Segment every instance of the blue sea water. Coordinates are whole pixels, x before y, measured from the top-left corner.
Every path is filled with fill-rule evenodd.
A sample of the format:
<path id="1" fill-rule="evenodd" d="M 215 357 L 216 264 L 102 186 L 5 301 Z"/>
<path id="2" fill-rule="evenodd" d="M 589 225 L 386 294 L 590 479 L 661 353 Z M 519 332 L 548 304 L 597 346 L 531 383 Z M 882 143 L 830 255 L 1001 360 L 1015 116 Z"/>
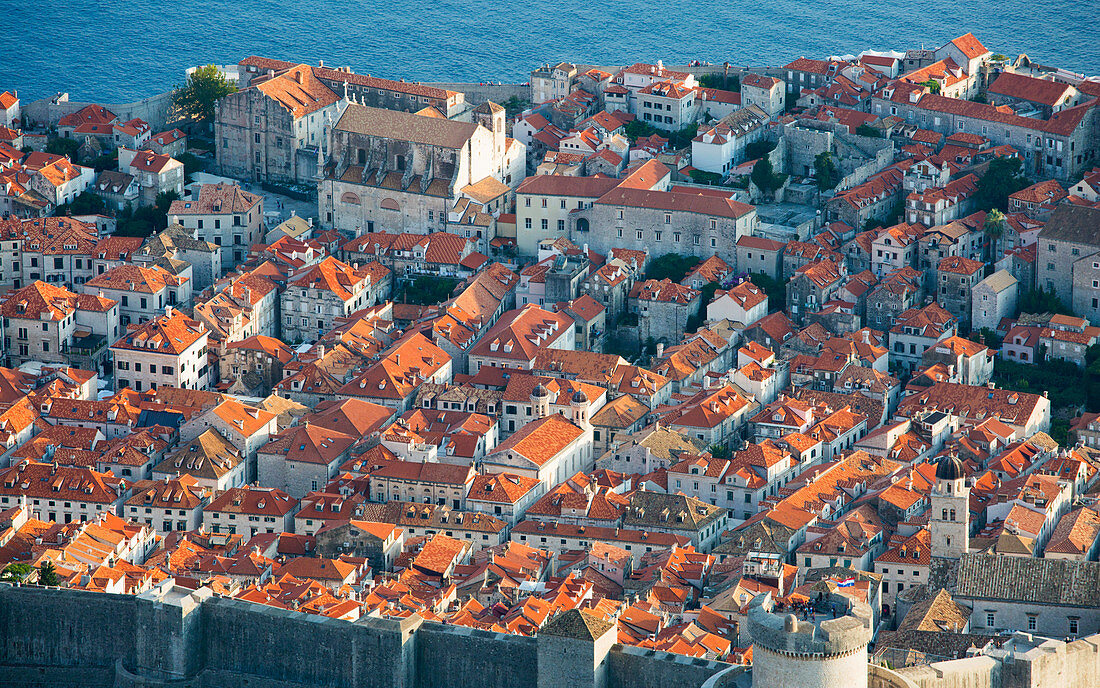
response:
<path id="1" fill-rule="evenodd" d="M 799 56 L 842 55 L 868 49 L 899 49 L 936 46 L 971 30 L 993 51 L 1011 55 L 1024 52 L 1037 61 L 1091 74 L 1100 72 L 1100 0 L 773 0 L 765 3 L 725 0 L 650 3 L 637 0 L 530 0 L 508 3 L 485 0 L 377 0 L 371 3 L 358 0 L 212 0 L 168 1 L 136 0 L 44 1 L 0 0 L 5 29 L 0 35 L 0 90 L 16 88 L 24 101 L 67 90 L 73 99 L 122 103 L 166 90 L 182 82 L 184 69 L 195 64 L 232 64 L 251 54 L 353 67 L 358 72 L 424 81 L 525 81 L 534 65 L 566 59 L 591 64 L 623 64 L 661 59 L 672 65 L 693 59 L 751 65 L 780 64 Z"/>

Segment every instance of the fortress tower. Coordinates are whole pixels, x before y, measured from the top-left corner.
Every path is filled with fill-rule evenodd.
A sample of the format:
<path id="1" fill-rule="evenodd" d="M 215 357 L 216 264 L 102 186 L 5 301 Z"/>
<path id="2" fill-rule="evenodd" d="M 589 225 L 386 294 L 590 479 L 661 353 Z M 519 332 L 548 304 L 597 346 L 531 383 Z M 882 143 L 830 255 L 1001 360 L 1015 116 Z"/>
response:
<path id="1" fill-rule="evenodd" d="M 768 594 L 759 595 L 750 602 L 748 613 L 748 629 L 754 644 L 752 674 L 752 688 L 773 688 L 783 686 L 803 688 L 868 688 L 868 658 L 867 647 L 872 637 L 873 614 L 869 606 L 837 594 L 830 595 L 814 620 L 802 619 L 791 613 L 775 612 L 773 598 Z M 826 607 L 844 612 L 833 619 L 831 611 L 825 611 Z"/>
<path id="2" fill-rule="evenodd" d="M 938 462 L 935 475 L 936 482 L 930 497 L 931 507 L 929 523 L 931 538 L 931 552 L 934 557 L 957 559 L 968 551 L 969 541 L 969 498 L 970 488 L 966 485 L 964 468 L 960 459 L 954 455 L 947 455 Z"/>

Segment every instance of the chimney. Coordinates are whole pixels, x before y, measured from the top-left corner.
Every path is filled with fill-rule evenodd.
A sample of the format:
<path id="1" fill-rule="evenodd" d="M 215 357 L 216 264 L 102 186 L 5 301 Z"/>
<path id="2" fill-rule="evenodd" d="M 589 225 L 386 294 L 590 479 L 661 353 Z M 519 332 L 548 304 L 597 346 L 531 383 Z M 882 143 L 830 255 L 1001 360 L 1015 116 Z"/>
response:
<path id="1" fill-rule="evenodd" d="M 661 358 L 663 354 L 664 350 L 664 343 L 657 343 L 656 348 L 656 357 Z"/>

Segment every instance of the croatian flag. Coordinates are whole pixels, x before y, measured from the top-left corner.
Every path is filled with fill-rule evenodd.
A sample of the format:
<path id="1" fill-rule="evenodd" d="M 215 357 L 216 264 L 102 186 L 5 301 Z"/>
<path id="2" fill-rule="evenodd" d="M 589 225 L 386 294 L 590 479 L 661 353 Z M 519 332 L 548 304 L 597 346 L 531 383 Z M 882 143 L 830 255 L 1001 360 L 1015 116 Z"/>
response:
<path id="1" fill-rule="evenodd" d="M 838 587 L 851 587 L 854 585 L 855 579 L 850 577 L 850 578 L 845 579 L 838 582 Z"/>

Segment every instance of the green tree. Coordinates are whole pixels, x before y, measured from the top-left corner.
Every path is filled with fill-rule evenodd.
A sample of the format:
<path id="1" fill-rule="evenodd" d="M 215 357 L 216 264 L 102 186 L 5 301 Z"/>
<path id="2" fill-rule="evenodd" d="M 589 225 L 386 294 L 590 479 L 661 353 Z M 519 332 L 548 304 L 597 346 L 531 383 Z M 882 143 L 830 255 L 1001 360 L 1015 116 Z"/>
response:
<path id="1" fill-rule="evenodd" d="M 427 276 L 417 276 L 412 281 L 403 291 L 402 297 L 403 302 L 421 305 L 431 305 L 447 300 L 452 294 L 459 281 L 459 279 Z"/>
<path id="2" fill-rule="evenodd" d="M 702 75 L 699 79 L 700 84 L 706 88 L 734 91 L 740 91 L 740 86 L 739 78 L 736 74 L 728 75 L 716 73 Z"/>
<path id="3" fill-rule="evenodd" d="M 731 461 L 733 452 L 730 446 L 725 444 L 714 444 L 710 446 L 708 450 L 711 455 L 717 459 Z"/>
<path id="4" fill-rule="evenodd" d="M 56 572 L 54 565 L 49 561 L 45 561 L 39 568 L 38 584 L 45 586 L 60 586 L 61 582 Z"/>
<path id="5" fill-rule="evenodd" d="M 155 198 L 155 205 L 158 211 L 162 213 L 167 214 L 173 201 L 181 199 L 179 195 L 175 190 L 170 190 L 159 192 Z M 165 228 L 167 225 L 167 219 L 165 219 Z"/>
<path id="6" fill-rule="evenodd" d="M 754 166 L 751 175 L 752 182 L 765 194 L 773 192 L 781 186 L 786 178 L 775 173 L 769 157 L 765 156 L 760 159 Z"/>
<path id="7" fill-rule="evenodd" d="M 191 153 L 185 152 L 175 157 L 184 167 L 185 175 L 188 179 L 196 172 L 202 171 L 204 164 L 201 158 Z"/>
<path id="8" fill-rule="evenodd" d="M 1003 210 L 1007 209 L 1008 197 L 1012 194 L 1026 187 L 1029 183 L 1022 173 L 1022 162 L 1020 158 L 997 157 L 990 162 L 986 172 L 978 182 L 975 196 L 978 206 L 983 210 L 989 211 L 995 208 Z"/>
<path id="9" fill-rule="evenodd" d="M 717 185 L 721 183 L 722 178 L 719 174 L 696 169 L 692 169 L 689 174 L 693 182 L 698 184 Z"/>
<path id="10" fill-rule="evenodd" d="M 55 214 L 59 216 L 70 215 L 79 215 L 102 214 L 106 209 L 106 203 L 102 197 L 92 192 L 84 191 L 71 202 L 57 207 Z"/>
<path id="11" fill-rule="evenodd" d="M 213 123 L 215 103 L 220 99 L 238 90 L 213 64 L 196 69 L 188 77 L 186 83 L 175 91 L 173 97 L 174 104 L 183 115 L 207 127 Z"/>
<path id="12" fill-rule="evenodd" d="M 767 140 L 761 140 L 752 142 L 746 145 L 745 152 L 746 160 L 753 160 L 763 157 L 775 149 L 777 143 Z"/>
<path id="13" fill-rule="evenodd" d="M 999 349 L 1003 339 L 994 331 L 987 327 L 982 327 L 978 332 L 977 340 L 979 341 L 991 349 Z"/>
<path id="14" fill-rule="evenodd" d="M 882 133 L 878 130 L 865 123 L 860 125 L 857 128 L 855 133 L 859 136 L 875 138 L 882 138 Z"/>
<path id="15" fill-rule="evenodd" d="M 624 132 L 628 139 L 633 143 L 638 139 L 647 137 L 660 132 L 653 126 L 638 119 L 634 119 L 624 126 Z"/>
<path id="16" fill-rule="evenodd" d="M 530 102 L 526 100 L 513 95 L 501 104 L 505 109 L 507 115 L 513 117 L 523 112 L 526 108 L 530 106 Z"/>
<path id="17" fill-rule="evenodd" d="M 106 170 L 116 170 L 118 166 L 118 159 L 117 150 L 110 154 L 104 154 L 97 157 L 91 161 L 91 166 L 97 173 Z"/>
<path id="18" fill-rule="evenodd" d="M 700 259 L 696 257 L 670 253 L 661 256 L 651 261 L 645 275 L 646 279 L 662 280 L 669 279 L 675 282 L 680 282 L 687 274 L 693 268 L 699 263 Z"/>
<path id="19" fill-rule="evenodd" d="M 1062 302 L 1053 291 L 1039 289 L 1026 292 L 1020 297 L 1017 307 L 1019 313 L 1051 313 L 1069 315 L 1074 315 L 1073 311 Z"/>
<path id="20" fill-rule="evenodd" d="M 34 571 L 34 567 L 27 563 L 13 563 L 5 567 L 0 575 L 0 581 L 11 582 L 21 582 L 27 579 L 28 574 Z"/>
<path id="21" fill-rule="evenodd" d="M 1006 222 L 1004 214 L 999 210 L 995 208 L 988 212 L 985 221 L 985 230 L 986 236 L 991 240 L 993 260 L 997 260 L 1001 255 L 1001 241 L 1003 237 Z"/>
<path id="22" fill-rule="evenodd" d="M 940 83 L 933 79 L 930 79 L 925 82 L 919 84 L 928 88 L 930 93 L 934 94 L 938 94 L 940 91 Z"/>
<path id="23" fill-rule="evenodd" d="M 769 300 L 769 311 L 773 312 L 784 309 L 786 305 L 786 283 L 775 279 L 764 273 L 750 273 L 750 281 L 765 292 Z"/>
<path id="24" fill-rule="evenodd" d="M 694 123 L 668 135 L 669 141 L 669 145 L 672 149 L 676 150 L 690 146 L 692 141 L 698 134 L 698 124 Z"/>
<path id="25" fill-rule="evenodd" d="M 826 151 L 819 154 L 815 157 L 815 170 L 818 186 L 820 190 L 826 190 L 835 188 L 840 181 L 840 173 L 834 158 L 830 152 Z"/>
<path id="26" fill-rule="evenodd" d="M 70 158 L 70 160 L 75 160 L 80 144 L 73 139 L 67 138 L 53 138 L 48 141 L 46 147 L 46 152 L 57 155 L 64 155 Z"/>

